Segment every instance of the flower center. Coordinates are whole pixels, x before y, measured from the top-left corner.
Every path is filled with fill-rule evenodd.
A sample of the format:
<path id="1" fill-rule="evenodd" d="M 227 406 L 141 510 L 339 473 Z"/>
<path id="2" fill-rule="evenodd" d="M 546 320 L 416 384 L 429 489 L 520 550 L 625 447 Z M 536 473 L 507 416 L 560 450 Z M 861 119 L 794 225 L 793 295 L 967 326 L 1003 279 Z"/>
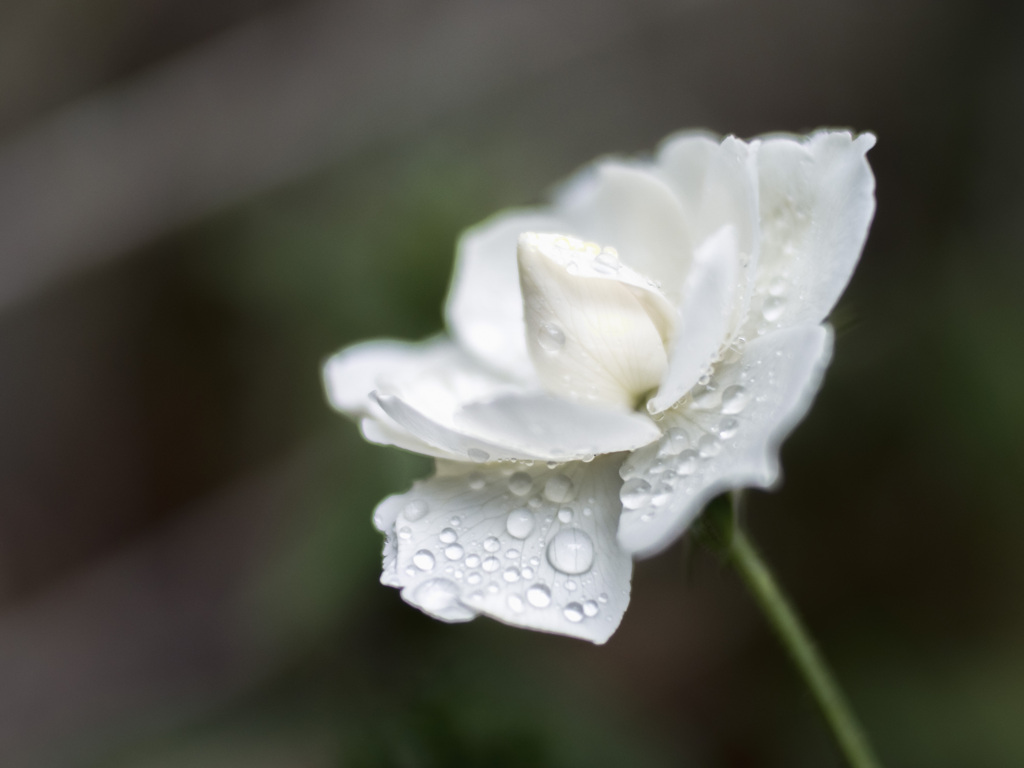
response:
<path id="1" fill-rule="evenodd" d="M 518 248 L 519 277 L 522 291 L 528 350 L 541 382 L 548 390 L 570 399 L 608 404 L 630 409 L 659 385 L 667 365 L 667 346 L 673 330 L 673 308 L 654 282 L 620 262 L 617 251 L 561 234 L 529 233 L 520 236 Z"/>

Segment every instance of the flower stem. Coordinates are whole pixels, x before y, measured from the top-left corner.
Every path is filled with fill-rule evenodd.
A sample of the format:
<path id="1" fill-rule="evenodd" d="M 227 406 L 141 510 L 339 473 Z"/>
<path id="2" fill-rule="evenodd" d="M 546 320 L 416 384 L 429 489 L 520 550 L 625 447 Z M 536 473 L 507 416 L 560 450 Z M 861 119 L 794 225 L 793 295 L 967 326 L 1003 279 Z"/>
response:
<path id="1" fill-rule="evenodd" d="M 851 768 L 880 768 L 880 764 L 874 754 L 863 730 L 854 715 L 836 680 L 796 612 L 779 586 L 767 565 L 734 517 L 727 539 L 726 553 L 775 631 L 815 698 L 832 731 L 834 737 Z"/>

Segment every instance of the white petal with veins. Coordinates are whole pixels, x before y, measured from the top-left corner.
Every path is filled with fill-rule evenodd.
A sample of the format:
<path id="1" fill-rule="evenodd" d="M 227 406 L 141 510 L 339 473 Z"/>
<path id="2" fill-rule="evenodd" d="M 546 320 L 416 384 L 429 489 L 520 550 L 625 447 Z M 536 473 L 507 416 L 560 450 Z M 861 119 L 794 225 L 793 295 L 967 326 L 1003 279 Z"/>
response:
<path id="1" fill-rule="evenodd" d="M 393 545 L 381 581 L 402 588 L 402 598 L 434 617 L 451 622 L 466 621 L 481 613 L 509 624 L 581 638 L 603 644 L 617 628 L 629 600 L 631 559 L 617 543 L 615 532 L 619 509 L 619 480 L 617 470 L 622 455 L 597 457 L 592 463 L 573 462 L 550 469 L 519 465 L 475 467 L 439 461 L 436 476 L 416 483 L 409 492 L 387 498 L 377 508 L 373 521 Z"/>
<path id="2" fill-rule="evenodd" d="M 722 364 L 708 387 L 697 387 L 677 408 L 665 413 L 663 440 L 632 453 L 622 467 L 624 509 L 619 528 L 619 540 L 625 548 L 639 556 L 653 555 L 674 541 L 712 497 L 728 489 L 746 486 L 771 487 L 779 477 L 778 450 L 781 442 L 809 408 L 831 353 L 831 329 L 814 325 L 780 330 L 747 344 L 738 360 Z"/>

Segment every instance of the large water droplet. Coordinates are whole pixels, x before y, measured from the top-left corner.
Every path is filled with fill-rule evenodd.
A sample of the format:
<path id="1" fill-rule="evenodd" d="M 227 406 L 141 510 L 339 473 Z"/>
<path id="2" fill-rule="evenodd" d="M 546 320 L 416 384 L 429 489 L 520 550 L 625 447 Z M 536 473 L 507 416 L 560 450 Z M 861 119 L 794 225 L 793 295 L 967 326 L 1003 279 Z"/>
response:
<path id="1" fill-rule="evenodd" d="M 458 544 L 452 544 L 444 549 L 444 554 L 447 559 L 451 561 L 456 561 L 462 558 L 464 553 L 463 547 Z"/>
<path id="2" fill-rule="evenodd" d="M 465 563 L 468 568 L 477 568 L 480 564 L 480 557 L 475 554 L 470 554 L 466 559 Z"/>
<path id="3" fill-rule="evenodd" d="M 647 504 L 650 499 L 652 489 L 649 483 L 645 480 L 641 478 L 635 478 L 626 481 L 622 487 L 620 496 L 623 506 L 627 509 L 637 509 Z"/>
<path id="4" fill-rule="evenodd" d="M 519 581 L 520 577 L 520 573 L 519 569 L 513 566 L 506 569 L 503 574 L 503 578 L 506 582 L 511 583 Z"/>
<path id="5" fill-rule="evenodd" d="M 592 618 L 598 614 L 599 610 L 598 604 L 592 600 L 588 600 L 581 605 L 585 616 Z"/>
<path id="6" fill-rule="evenodd" d="M 457 533 L 451 528 L 444 528 L 439 534 L 439 540 L 444 544 L 451 544 L 457 540 Z"/>
<path id="7" fill-rule="evenodd" d="M 688 450 L 681 453 L 677 459 L 675 471 L 678 476 L 687 476 L 693 474 L 697 467 L 698 461 L 698 456 L 696 452 L 692 450 Z"/>
<path id="8" fill-rule="evenodd" d="M 519 595 L 511 594 L 507 598 L 507 603 L 510 609 L 518 613 L 522 612 L 524 609 L 524 604 L 522 599 Z"/>
<path id="9" fill-rule="evenodd" d="M 425 516 L 429 509 L 427 503 L 422 500 L 414 500 L 407 504 L 403 511 L 403 516 L 410 521 L 416 521 Z"/>
<path id="10" fill-rule="evenodd" d="M 582 606 L 576 602 L 571 602 L 564 607 L 563 612 L 564 617 L 569 621 L 573 623 L 578 623 L 583 620 L 584 614 Z"/>
<path id="11" fill-rule="evenodd" d="M 724 390 L 722 398 L 722 413 L 727 414 L 735 414 L 739 413 L 745 408 L 749 401 L 749 395 L 744 387 L 740 385 L 733 385 Z"/>
<path id="12" fill-rule="evenodd" d="M 698 447 L 699 455 L 703 458 L 710 458 L 718 455 L 721 451 L 721 444 L 712 434 L 706 434 L 701 437 L 698 442 Z"/>
<path id="13" fill-rule="evenodd" d="M 769 322 L 775 322 L 779 320 L 785 312 L 786 306 L 786 299 L 780 296 L 774 296 L 767 299 L 764 303 L 762 310 L 762 314 L 765 320 Z"/>
<path id="14" fill-rule="evenodd" d="M 518 496 L 525 496 L 532 490 L 533 484 L 532 476 L 525 472 L 516 472 L 509 477 L 508 484 L 509 490 L 514 494 Z"/>
<path id="15" fill-rule="evenodd" d="M 718 434 L 721 439 L 728 440 L 735 436 L 739 428 L 739 422 L 734 418 L 729 417 L 722 420 L 718 426 Z"/>
<path id="16" fill-rule="evenodd" d="M 531 586 L 526 593 L 527 601 L 533 606 L 539 608 L 544 608 L 551 604 L 551 594 L 550 590 L 546 585 L 537 583 Z"/>
<path id="17" fill-rule="evenodd" d="M 657 454 L 658 457 L 664 457 L 677 455 L 686 448 L 688 447 L 689 441 L 686 432 L 679 428 L 673 428 L 667 431 L 659 443 Z"/>
<path id="18" fill-rule="evenodd" d="M 587 571 L 592 567 L 594 556 L 594 546 L 590 536 L 579 528 L 567 528 L 560 531 L 552 538 L 547 549 L 547 557 L 552 566 L 564 574 L 579 574 Z"/>
<path id="19" fill-rule="evenodd" d="M 407 540 L 411 539 L 412 535 L 412 530 L 407 526 L 403 526 L 398 530 L 398 534 L 399 538 L 403 540 Z"/>
<path id="20" fill-rule="evenodd" d="M 510 512 L 506 519 L 506 529 L 509 534 L 518 539 L 524 539 L 528 537 L 535 527 L 535 518 L 532 512 L 526 508 L 519 508 Z"/>
<path id="21" fill-rule="evenodd" d="M 565 336 L 562 330 L 558 326 L 545 322 L 540 325 L 537 334 L 537 341 L 540 347 L 550 353 L 556 353 L 564 347 L 565 343 Z"/>
<path id="22" fill-rule="evenodd" d="M 423 582 L 416 590 L 414 596 L 415 602 L 426 611 L 442 618 L 450 620 L 468 620 L 474 616 L 476 612 L 460 604 L 461 589 L 453 582 L 447 579 L 437 578 Z"/>
<path id="23" fill-rule="evenodd" d="M 429 571 L 433 569 L 435 564 L 435 559 L 433 554 L 426 550 L 420 550 L 414 554 L 412 559 L 415 566 L 422 571 Z"/>
<path id="24" fill-rule="evenodd" d="M 501 541 L 496 537 L 492 536 L 487 538 L 483 542 L 483 547 L 485 551 L 493 553 L 498 551 L 501 546 Z"/>
<path id="25" fill-rule="evenodd" d="M 497 570 L 500 566 L 500 561 L 495 557 L 491 556 L 484 559 L 482 563 L 482 567 L 485 572 L 491 573 Z"/>
<path id="26" fill-rule="evenodd" d="M 550 477 L 546 482 L 544 488 L 544 496 L 550 501 L 557 503 L 563 503 L 572 500 L 575 494 L 575 488 L 570 478 L 565 475 L 561 474 Z"/>
<path id="27" fill-rule="evenodd" d="M 487 462 L 490 457 L 487 452 L 477 448 L 472 448 L 467 451 L 468 458 L 473 462 L 482 463 Z M 470 480 L 471 484 L 472 480 Z"/>
<path id="28" fill-rule="evenodd" d="M 558 510 L 557 516 L 559 521 L 564 524 L 568 524 L 572 519 L 574 515 L 573 509 L 569 507 L 563 507 Z"/>
<path id="29" fill-rule="evenodd" d="M 480 490 L 484 488 L 486 484 L 486 481 L 484 475 L 478 472 L 473 472 L 468 478 L 468 485 L 471 490 Z M 486 458 L 481 460 L 486 462 Z M 477 461 L 481 459 L 473 459 Z"/>

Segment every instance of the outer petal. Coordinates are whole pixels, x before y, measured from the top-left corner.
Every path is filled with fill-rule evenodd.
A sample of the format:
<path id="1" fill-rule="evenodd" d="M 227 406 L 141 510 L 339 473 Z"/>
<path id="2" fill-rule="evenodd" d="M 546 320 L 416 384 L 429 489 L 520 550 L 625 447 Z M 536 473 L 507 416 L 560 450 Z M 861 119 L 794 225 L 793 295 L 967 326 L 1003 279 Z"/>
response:
<path id="1" fill-rule="evenodd" d="M 693 245 L 683 210 L 674 192 L 657 174 L 651 165 L 604 160 L 582 171 L 561 189 L 555 198 L 555 211 L 570 224 L 568 229 L 556 230 L 615 247 L 629 267 L 655 280 L 673 302 L 678 301 L 680 288 L 690 267 Z"/>
<path id="2" fill-rule="evenodd" d="M 515 210 L 499 214 L 467 230 L 458 243 L 453 278 L 445 309 L 446 322 L 453 335 L 464 348 L 485 364 L 511 377 L 522 379 L 532 379 L 532 367 L 527 350 L 523 325 L 523 306 L 516 259 L 517 240 L 520 234 L 527 231 L 558 232 L 567 231 L 567 225 L 546 212 L 535 210 Z"/>
<path id="3" fill-rule="evenodd" d="M 634 452 L 622 467 L 624 509 L 619 528 L 619 540 L 626 549 L 641 556 L 655 554 L 676 539 L 712 497 L 727 489 L 744 486 L 770 487 L 779 477 L 777 451 L 783 439 L 806 412 L 819 384 L 831 352 L 831 331 L 825 326 L 802 326 L 772 333 L 747 344 L 738 360 L 723 363 L 707 387 L 698 387 L 676 408 L 666 413 L 663 423 L 666 433 L 660 442 Z"/>
<path id="4" fill-rule="evenodd" d="M 602 456 L 588 464 L 577 462 L 550 469 L 517 465 L 506 467 L 440 463 L 435 477 L 415 483 L 409 492 L 384 499 L 375 512 L 375 525 L 387 535 L 382 583 L 401 588 L 403 599 L 444 622 L 466 621 L 481 613 L 513 625 L 577 637 L 603 644 L 618 626 L 629 600 L 631 559 L 616 542 L 620 456 Z"/>
<path id="5" fill-rule="evenodd" d="M 760 193 L 762 252 L 753 309 L 752 331 L 817 323 L 827 316 L 845 287 L 860 256 L 875 208 L 874 178 L 864 154 L 876 143 L 872 134 L 863 134 L 854 139 L 850 133 L 819 131 L 808 138 L 782 137 L 764 139 L 758 153 Z"/>
<path id="6" fill-rule="evenodd" d="M 710 370 L 714 357 L 726 341 L 733 314 L 735 295 L 739 292 L 737 278 L 740 268 L 735 229 L 731 226 L 726 226 L 710 237 L 697 251 L 693 267 L 684 286 L 682 299 L 677 314 L 674 337 L 669 355 L 668 366 L 657 393 L 648 403 L 648 410 L 653 413 L 661 412 L 675 405 L 697 382 L 701 375 Z"/>

